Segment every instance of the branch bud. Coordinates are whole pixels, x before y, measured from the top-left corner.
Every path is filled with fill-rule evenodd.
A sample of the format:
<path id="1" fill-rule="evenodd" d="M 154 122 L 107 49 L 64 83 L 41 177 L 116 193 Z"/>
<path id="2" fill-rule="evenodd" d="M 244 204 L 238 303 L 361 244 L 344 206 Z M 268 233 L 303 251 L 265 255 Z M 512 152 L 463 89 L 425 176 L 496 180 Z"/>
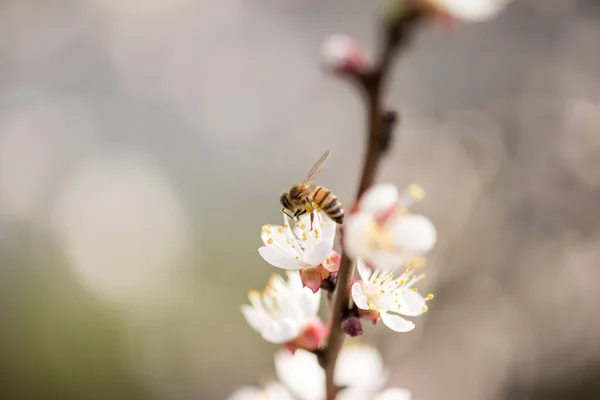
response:
<path id="1" fill-rule="evenodd" d="M 361 75 L 367 72 L 371 67 L 371 63 L 366 54 L 361 44 L 355 39 L 346 35 L 334 35 L 327 38 L 323 43 L 321 51 L 324 62 L 327 68 L 335 73 L 343 75 Z"/>
<path id="2" fill-rule="evenodd" d="M 359 318 L 355 317 L 349 317 L 342 322 L 342 328 L 344 332 L 352 337 L 362 335 L 363 331 L 361 322 Z"/>

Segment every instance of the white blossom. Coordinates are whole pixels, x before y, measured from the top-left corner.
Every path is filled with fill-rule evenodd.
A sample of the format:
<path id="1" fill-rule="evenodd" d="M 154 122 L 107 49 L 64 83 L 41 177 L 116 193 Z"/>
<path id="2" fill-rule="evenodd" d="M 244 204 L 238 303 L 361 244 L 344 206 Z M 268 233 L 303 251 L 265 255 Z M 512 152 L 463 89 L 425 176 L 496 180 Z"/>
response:
<path id="1" fill-rule="evenodd" d="M 357 269 L 362 280 L 353 284 L 351 291 L 353 300 L 359 309 L 375 315 L 374 321 L 380 317 L 385 325 L 397 332 L 407 332 L 416 328 L 413 322 L 407 320 L 401 316 L 417 317 L 421 315 L 427 311 L 426 301 L 433 299 L 433 294 L 423 297 L 413 286 L 426 276 L 424 274 L 415 275 L 412 267 L 407 267 L 401 275 L 395 278 L 393 273 L 387 272 L 383 274 L 376 270 L 372 271 L 360 258 L 357 263 Z"/>
<path id="2" fill-rule="evenodd" d="M 341 350 L 337 361 L 334 382 L 339 386 L 344 388 L 338 395 L 338 400 L 411 400 L 410 392 L 398 388 L 382 390 L 388 378 L 388 373 L 384 366 L 380 353 L 372 346 L 351 344 L 344 346 Z M 281 351 L 275 355 L 275 365 L 278 378 L 299 400 L 325 400 L 325 375 L 315 355 L 307 351 L 298 350 L 294 355 Z M 405 397 L 389 397 L 394 394 L 401 394 Z"/>
<path id="3" fill-rule="evenodd" d="M 227 400 L 293 400 L 293 398 L 283 384 L 276 382 L 272 382 L 265 385 L 264 389 L 250 386 L 245 386 L 239 389 L 231 395 L 229 396 Z"/>
<path id="4" fill-rule="evenodd" d="M 320 288 L 322 280 L 328 277 L 331 272 L 337 272 L 340 261 L 340 255 L 333 250 L 336 228 L 336 224 L 332 221 L 321 211 L 315 211 L 294 221 L 284 214 L 284 225 L 266 225 L 262 227 L 261 237 L 264 243 L 263 247 L 259 248 L 259 253 L 263 259 L 273 266 L 287 270 L 299 270 L 303 285 L 309 288 L 316 293 Z"/>
<path id="5" fill-rule="evenodd" d="M 303 268 L 317 266 L 325 261 L 332 253 L 336 230 L 336 224 L 332 221 L 321 211 L 313 211 L 315 212 L 301 216 L 297 224 L 284 214 L 284 225 L 266 225 L 262 227 L 261 237 L 264 243 L 263 247 L 259 248 L 259 254 L 270 264 L 276 267 L 287 270 L 299 270 Z M 311 214 L 313 219 L 313 228 L 311 231 Z"/>
<path id="6" fill-rule="evenodd" d="M 484 22 L 498 15 L 506 6 L 511 0 L 425 0 L 432 6 L 439 11 L 444 13 L 454 18 L 469 22 Z"/>
<path id="7" fill-rule="evenodd" d="M 309 289 L 302 286 L 300 276 L 297 271 L 287 271 L 288 278 L 287 283 L 280 275 L 273 275 L 263 293 L 252 291 L 248 292 L 251 305 L 242 305 L 241 310 L 250 326 L 258 332 L 267 341 L 272 343 L 281 344 L 297 339 L 307 332 L 322 328 L 323 324 L 317 316 L 320 303 L 320 293 L 314 293 Z"/>
<path id="8" fill-rule="evenodd" d="M 343 241 L 348 255 L 355 259 L 361 258 L 374 268 L 388 271 L 396 269 L 400 266 L 414 261 L 431 250 L 437 239 L 437 232 L 430 220 L 423 216 L 408 213 L 408 208 L 415 200 L 419 200 L 424 196 L 421 188 L 415 185 L 410 186 L 404 193 L 400 194 L 397 188 L 390 184 L 379 184 L 368 189 L 361 198 L 358 205 L 358 211 L 347 217 L 345 224 Z"/>

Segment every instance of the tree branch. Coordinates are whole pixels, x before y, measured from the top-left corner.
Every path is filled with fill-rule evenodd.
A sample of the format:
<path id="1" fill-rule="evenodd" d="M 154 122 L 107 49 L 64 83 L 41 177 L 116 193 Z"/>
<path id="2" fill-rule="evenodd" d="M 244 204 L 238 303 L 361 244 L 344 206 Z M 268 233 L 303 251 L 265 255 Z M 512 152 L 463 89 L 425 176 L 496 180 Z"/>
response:
<path id="1" fill-rule="evenodd" d="M 395 113 L 385 110 L 382 104 L 384 91 L 391 65 L 395 55 L 409 44 L 412 31 L 423 15 L 417 7 L 406 9 L 398 19 L 385 21 L 383 28 L 383 47 L 379 59 L 371 71 L 363 75 L 356 77 L 364 99 L 367 113 L 367 145 L 361 178 L 356 197 L 357 202 L 366 190 L 374 183 L 381 159 L 391 143 L 392 133 L 397 118 Z M 327 400 L 335 400 L 339 388 L 335 384 L 333 380 L 337 359 L 345 338 L 342 326 L 344 317 L 348 315 L 350 299 L 349 289 L 354 273 L 354 265 L 343 249 L 336 287 L 333 296 L 333 303 L 331 321 L 331 331 L 327 345 L 322 354 L 322 362 L 326 375 L 326 386 Z M 343 226 L 340 233 L 343 235 Z"/>

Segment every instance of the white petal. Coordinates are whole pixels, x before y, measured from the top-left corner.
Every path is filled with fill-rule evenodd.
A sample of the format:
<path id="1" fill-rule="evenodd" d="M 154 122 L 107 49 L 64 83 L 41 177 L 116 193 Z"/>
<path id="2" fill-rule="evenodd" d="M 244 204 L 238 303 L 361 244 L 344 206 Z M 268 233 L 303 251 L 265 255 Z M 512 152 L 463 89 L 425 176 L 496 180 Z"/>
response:
<path id="1" fill-rule="evenodd" d="M 471 22 L 482 22 L 490 19 L 499 13 L 505 6 L 508 1 L 506 0 L 429 0 L 434 4 L 441 8 L 456 18 Z"/>
<path id="2" fill-rule="evenodd" d="M 305 249 L 304 256 L 304 262 L 310 265 L 315 266 L 319 265 L 329 257 L 333 248 L 334 242 L 328 239 L 329 240 L 317 240 L 312 246 Z"/>
<path id="3" fill-rule="evenodd" d="M 432 222 L 424 216 L 411 214 L 403 216 L 396 217 L 391 221 L 389 226 L 392 230 L 395 238 L 395 243 L 401 250 L 404 253 L 412 255 L 421 255 L 426 253 L 432 249 L 436 242 L 437 236 L 436 230 Z"/>
<path id="4" fill-rule="evenodd" d="M 337 396 L 336 400 L 370 400 L 370 393 L 364 393 L 363 391 L 352 388 L 348 388 L 339 392 Z"/>
<path id="5" fill-rule="evenodd" d="M 375 393 L 383 388 L 387 374 L 384 368 L 382 357 L 376 348 L 365 345 L 346 345 L 341 350 L 335 372 L 335 383 L 341 386 L 348 386 L 364 393 Z"/>
<path id="6" fill-rule="evenodd" d="M 373 271 L 367 265 L 364 261 L 363 259 L 359 258 L 356 265 L 357 266 L 357 270 L 361 279 L 367 283 L 370 279 Z"/>
<path id="7" fill-rule="evenodd" d="M 403 297 L 402 306 L 398 312 L 403 315 L 413 317 L 419 316 L 424 313 L 423 308 L 426 304 L 425 298 L 417 292 L 410 290 Z"/>
<path id="8" fill-rule="evenodd" d="M 246 320 L 251 327 L 256 331 L 261 332 L 266 326 L 272 322 L 271 318 L 267 314 L 264 310 L 258 310 L 248 305 L 242 305 L 241 310 Z"/>
<path id="9" fill-rule="evenodd" d="M 286 318 L 278 321 L 273 321 L 262 330 L 261 334 L 264 340 L 271 343 L 280 344 L 287 342 L 296 338 L 300 333 L 301 328 L 297 321 L 291 318 Z"/>
<path id="10" fill-rule="evenodd" d="M 293 270 L 297 270 L 303 267 L 295 258 L 290 255 L 283 252 L 274 247 L 268 246 L 264 246 L 258 249 L 259 253 L 265 261 L 274 266 L 282 269 Z"/>
<path id="11" fill-rule="evenodd" d="M 383 273 L 392 272 L 405 264 L 405 258 L 398 254 L 383 250 L 378 250 L 373 252 L 369 255 L 368 262 L 375 268 Z"/>
<path id="12" fill-rule="evenodd" d="M 287 289 L 291 291 L 296 290 L 300 290 L 302 287 L 302 283 L 300 274 L 298 270 L 287 270 L 286 273 L 288 282 L 287 283 Z"/>
<path id="13" fill-rule="evenodd" d="M 270 233 L 262 231 L 261 238 L 266 246 L 272 247 L 282 252 L 287 254 L 292 257 L 299 255 L 298 251 L 291 246 L 287 241 L 293 236 L 289 227 L 287 229 L 280 226 L 275 225 L 268 228 Z M 272 242 L 270 245 L 269 240 L 270 238 Z"/>
<path id="14" fill-rule="evenodd" d="M 399 192 L 396 186 L 391 184 L 377 184 L 368 189 L 361 198 L 360 203 L 361 212 L 366 212 L 376 217 L 376 218 L 384 214 L 397 205 L 399 198 Z"/>
<path id="15" fill-rule="evenodd" d="M 319 307 L 321 298 L 321 292 L 314 293 L 308 288 L 303 288 L 301 296 L 299 300 L 299 305 L 306 319 L 309 320 L 316 316 L 318 312 Z"/>
<path id="16" fill-rule="evenodd" d="M 297 350 L 293 356 L 288 351 L 279 351 L 275 356 L 275 367 L 278 378 L 284 384 L 300 399 L 305 400 L 323 400 L 325 397 L 325 375 L 319 364 L 315 355 L 305 350 Z"/>
<path id="17" fill-rule="evenodd" d="M 266 400 L 293 400 L 292 395 L 288 391 L 285 386 L 280 383 L 276 382 L 272 382 L 265 385 L 265 389 L 264 393 L 266 396 Z"/>
<path id="18" fill-rule="evenodd" d="M 258 388 L 248 386 L 244 386 L 239 389 L 227 398 L 227 400 L 259 400 L 264 399 L 263 391 Z"/>
<path id="19" fill-rule="evenodd" d="M 412 400 L 412 396 L 411 392 L 405 389 L 399 388 L 390 388 L 385 390 L 375 397 L 373 400 Z"/>
<path id="20" fill-rule="evenodd" d="M 330 219 L 326 216 L 323 216 L 321 222 L 322 220 L 321 228 L 323 231 L 323 239 L 329 239 L 334 240 L 335 238 L 335 234 L 337 230 L 337 224 Z M 325 226 L 322 225 L 324 224 Z"/>
<path id="21" fill-rule="evenodd" d="M 291 223 L 291 218 L 284 213 L 282 213 L 284 224 L 284 226 L 287 225 L 289 226 L 290 221 Z"/>
<path id="22" fill-rule="evenodd" d="M 370 249 L 366 240 L 366 235 L 367 229 L 375 223 L 374 219 L 369 213 L 359 212 L 348 217 L 344 223 L 344 236 L 343 234 L 344 247 L 348 254 L 352 259 L 356 259 L 360 257 L 366 258 L 370 254 Z"/>
<path id="23" fill-rule="evenodd" d="M 360 282 L 355 282 L 352 286 L 351 295 L 352 293 L 352 298 L 357 307 L 363 310 L 369 310 L 368 299 L 364 293 L 362 286 Z"/>
<path id="24" fill-rule="evenodd" d="M 397 332 L 407 332 L 411 331 L 415 328 L 415 324 L 401 317 L 400 315 L 389 312 L 381 312 L 381 318 L 384 324 L 389 328 Z"/>
<path id="25" fill-rule="evenodd" d="M 299 222 L 297 226 L 304 231 L 309 231 L 311 226 L 311 220 L 310 222 L 311 214 L 305 214 L 300 217 L 299 218 Z M 313 228 L 316 224 L 316 220 L 315 219 L 313 222 Z"/>

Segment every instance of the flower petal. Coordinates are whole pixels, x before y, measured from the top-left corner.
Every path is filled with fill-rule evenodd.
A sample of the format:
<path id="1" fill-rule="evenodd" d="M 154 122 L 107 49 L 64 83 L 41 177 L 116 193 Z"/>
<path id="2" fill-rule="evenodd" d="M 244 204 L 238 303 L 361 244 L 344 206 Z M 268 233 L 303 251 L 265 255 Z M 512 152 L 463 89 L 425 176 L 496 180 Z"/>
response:
<path id="1" fill-rule="evenodd" d="M 331 239 L 332 241 L 335 239 L 336 231 L 336 227 L 337 229 L 336 223 L 326 216 L 323 212 L 319 211 L 315 218 L 315 222 L 318 218 L 320 224 L 315 226 L 321 226 L 321 234 L 323 239 Z"/>
<path id="2" fill-rule="evenodd" d="M 227 398 L 227 400 L 260 400 L 263 395 L 263 391 L 258 388 L 249 386 L 243 386 L 236 391 Z"/>
<path id="3" fill-rule="evenodd" d="M 267 325 L 271 323 L 271 319 L 264 310 L 258 310 L 248 305 L 241 305 L 241 311 L 249 325 L 255 330 L 261 332 Z"/>
<path id="4" fill-rule="evenodd" d="M 386 326 L 394 331 L 399 332 L 407 332 L 412 331 L 415 327 L 414 323 L 403 318 L 400 315 L 385 311 L 381 313 L 381 318 L 383 322 Z"/>
<path id="5" fill-rule="evenodd" d="M 404 253 L 412 255 L 423 255 L 432 249 L 436 242 L 437 238 L 437 232 L 432 222 L 427 218 L 421 215 L 412 215 L 397 216 L 390 221 L 390 225 L 395 239 L 395 243 L 401 250 Z"/>
<path id="6" fill-rule="evenodd" d="M 258 249 L 259 253 L 265 261 L 274 266 L 282 269 L 291 270 L 297 270 L 303 267 L 298 261 L 288 254 L 277 249 L 277 248 L 268 246 L 264 246 Z"/>
<path id="7" fill-rule="evenodd" d="M 387 378 L 387 372 L 384 367 L 381 355 L 377 349 L 371 346 L 365 345 L 347 345 L 342 348 L 339 356 L 335 373 L 335 383 L 340 386 L 348 386 L 365 393 L 375 393 L 382 389 Z"/>
<path id="8" fill-rule="evenodd" d="M 366 393 L 360 390 L 355 389 L 351 387 L 344 389 L 339 392 L 336 398 L 338 400 L 361 400 L 370 399 L 370 393 Z"/>
<path id="9" fill-rule="evenodd" d="M 299 349 L 292 355 L 284 351 L 279 351 L 275 356 L 275 367 L 278 378 L 284 384 L 299 398 L 305 400 L 323 400 L 325 397 L 325 375 L 318 362 L 317 357 L 313 354 L 307 351 Z"/>
<path id="10" fill-rule="evenodd" d="M 401 314 L 407 316 L 414 317 L 422 315 L 424 313 L 423 308 L 426 304 L 426 299 L 421 295 L 417 292 L 412 291 L 408 291 L 403 297 L 402 307 L 397 311 Z"/>
<path id="11" fill-rule="evenodd" d="M 432 3 L 456 18 L 471 22 L 483 22 L 490 19 L 498 14 L 505 6 L 508 1 L 506 0 L 472 0 L 468 1 L 462 0 L 428 0 Z"/>
<path id="12" fill-rule="evenodd" d="M 372 215 L 376 218 L 386 213 L 399 202 L 399 192 L 396 186 L 392 184 L 377 184 L 368 189 L 361 198 L 359 204 L 362 212 L 365 212 Z"/>
<path id="13" fill-rule="evenodd" d="M 344 233 L 343 237 L 344 247 L 348 254 L 352 259 L 356 259 L 360 257 L 364 257 L 369 255 L 370 251 L 366 237 L 366 232 L 375 222 L 373 218 L 370 214 L 363 212 L 359 212 L 348 217 L 344 224 Z"/>
<path id="14" fill-rule="evenodd" d="M 372 266 L 383 273 L 392 272 L 397 269 L 405 263 L 405 258 L 398 254 L 383 250 L 376 250 L 369 255 L 367 260 Z"/>
<path id="15" fill-rule="evenodd" d="M 293 400 L 292 396 L 286 388 L 285 386 L 278 382 L 272 382 L 265 385 L 264 395 L 266 395 L 266 400 Z M 255 399 L 258 400 L 260 399 Z"/>
<path id="16" fill-rule="evenodd" d="M 291 318 L 286 318 L 276 321 L 271 321 L 261 332 L 263 339 L 270 343 L 281 344 L 295 339 L 301 333 L 301 328 L 295 320 Z"/>
<path id="17" fill-rule="evenodd" d="M 388 388 L 376 396 L 373 400 L 412 400 L 412 396 L 411 392 L 405 389 L 399 388 Z"/>
<path id="18" fill-rule="evenodd" d="M 368 299 L 363 290 L 361 282 L 357 282 L 352 285 L 351 293 L 353 300 L 357 307 L 364 310 L 369 310 Z"/>
<path id="19" fill-rule="evenodd" d="M 357 270 L 361 279 L 366 282 L 369 282 L 370 279 L 373 271 L 371 269 L 364 261 L 363 259 L 359 258 L 358 257 L 356 267 L 357 265 Z"/>
<path id="20" fill-rule="evenodd" d="M 296 248 L 292 247 L 290 240 L 293 236 L 289 227 L 287 229 L 281 226 L 276 225 L 272 226 L 264 226 L 261 234 L 261 238 L 265 246 L 272 247 L 288 255 L 293 258 L 302 254 Z"/>
<path id="21" fill-rule="evenodd" d="M 306 320 L 310 320 L 317 315 L 319 309 L 321 297 L 321 293 L 313 293 L 311 290 L 307 289 L 302 291 L 302 293 L 298 301 L 298 304 Z"/>
<path id="22" fill-rule="evenodd" d="M 319 265 L 327 259 L 330 255 L 334 244 L 333 240 L 327 239 L 319 239 L 314 241 L 311 246 L 306 248 L 304 255 L 304 262 L 310 265 L 315 266 Z"/>

